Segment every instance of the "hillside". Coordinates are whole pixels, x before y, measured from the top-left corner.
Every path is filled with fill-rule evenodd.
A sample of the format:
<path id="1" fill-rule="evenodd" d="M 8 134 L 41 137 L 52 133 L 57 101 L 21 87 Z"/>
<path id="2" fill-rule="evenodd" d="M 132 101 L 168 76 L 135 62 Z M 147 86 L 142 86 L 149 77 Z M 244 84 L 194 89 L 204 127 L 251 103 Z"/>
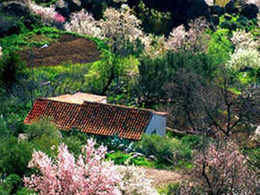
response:
<path id="1" fill-rule="evenodd" d="M 96 1 L 88 0 L 0 0 L 0 172 L 1 176 L 0 194 L 29 195 L 29 194 L 72 195 L 185 195 L 259 194 L 260 189 L 260 22 L 259 0 L 100 0 Z"/>

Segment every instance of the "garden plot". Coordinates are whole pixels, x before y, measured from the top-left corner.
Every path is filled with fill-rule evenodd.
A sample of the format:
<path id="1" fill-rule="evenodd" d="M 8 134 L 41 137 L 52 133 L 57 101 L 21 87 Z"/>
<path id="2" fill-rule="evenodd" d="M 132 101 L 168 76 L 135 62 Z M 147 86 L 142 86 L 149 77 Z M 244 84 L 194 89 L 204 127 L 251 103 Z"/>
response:
<path id="1" fill-rule="evenodd" d="M 86 63 L 93 62 L 98 60 L 101 53 L 98 49 L 98 47 L 94 41 L 85 38 L 77 37 L 73 35 L 67 34 L 63 34 L 58 40 L 58 42 L 56 42 L 44 45 L 41 47 L 34 48 L 26 50 L 20 51 L 20 56 L 22 60 L 26 62 L 27 67 L 55 66 L 70 62 L 75 63 Z"/>

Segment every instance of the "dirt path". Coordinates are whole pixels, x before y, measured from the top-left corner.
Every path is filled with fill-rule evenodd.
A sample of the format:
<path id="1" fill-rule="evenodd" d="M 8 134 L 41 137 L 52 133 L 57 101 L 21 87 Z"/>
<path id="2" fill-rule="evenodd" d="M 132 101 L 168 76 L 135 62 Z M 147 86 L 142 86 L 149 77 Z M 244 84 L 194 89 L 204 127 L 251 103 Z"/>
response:
<path id="1" fill-rule="evenodd" d="M 177 182 L 178 181 L 185 179 L 186 176 L 183 175 L 179 173 L 172 171 L 164 170 L 152 169 L 148 168 L 144 168 L 144 169 L 146 173 L 146 177 L 153 180 L 152 184 L 156 186 L 161 185 L 163 185 Z"/>

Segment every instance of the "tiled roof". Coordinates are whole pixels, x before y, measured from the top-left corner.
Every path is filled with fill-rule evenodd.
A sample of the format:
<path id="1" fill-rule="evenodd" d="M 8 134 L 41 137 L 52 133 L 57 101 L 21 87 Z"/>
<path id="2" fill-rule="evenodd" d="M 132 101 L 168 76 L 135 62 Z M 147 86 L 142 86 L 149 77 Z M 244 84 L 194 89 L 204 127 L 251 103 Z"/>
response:
<path id="1" fill-rule="evenodd" d="M 120 137 L 135 140 L 139 140 L 146 129 L 153 115 L 153 111 L 149 110 L 142 109 L 138 109 L 122 106 L 92 102 L 88 102 L 86 101 L 82 104 L 78 104 L 58 101 L 49 99 L 38 99 L 35 103 L 32 109 L 25 120 L 25 124 L 30 124 L 42 118 L 47 117 L 60 129 L 67 130 L 71 129 L 73 127 L 77 128 L 84 132 L 94 134 L 111 136 L 116 134 Z"/>
<path id="2" fill-rule="evenodd" d="M 80 129 L 84 132 L 103 135 L 109 135 L 111 136 L 117 134 L 119 137 L 136 140 L 139 140 L 144 132 L 149 123 L 152 116 L 152 112 L 148 111 L 141 110 L 106 104 L 93 103 L 89 102 L 84 102 L 81 108 L 78 116 L 74 123 L 78 124 Z"/>
<path id="3" fill-rule="evenodd" d="M 79 104 L 74 104 L 70 103 L 62 102 L 46 99 L 37 99 L 32 109 L 26 118 L 24 122 L 26 124 L 30 124 L 39 120 L 39 119 L 46 118 L 50 118 L 48 119 L 58 127 L 56 128 L 67 130 L 71 129 L 73 127 L 75 118 L 77 118 L 81 105 Z"/>

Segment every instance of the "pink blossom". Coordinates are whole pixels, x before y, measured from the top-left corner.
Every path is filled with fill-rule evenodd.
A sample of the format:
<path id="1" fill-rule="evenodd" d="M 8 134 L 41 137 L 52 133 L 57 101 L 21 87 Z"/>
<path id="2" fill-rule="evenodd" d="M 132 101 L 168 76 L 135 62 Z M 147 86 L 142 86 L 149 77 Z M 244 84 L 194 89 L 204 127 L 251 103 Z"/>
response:
<path id="1" fill-rule="evenodd" d="M 57 13 L 56 13 L 54 17 L 54 20 L 59 23 L 62 23 L 66 20 L 65 17 L 64 18 L 61 14 Z"/>
<path id="2" fill-rule="evenodd" d="M 84 155 L 80 155 L 77 160 L 68 150 L 67 145 L 61 144 L 58 148 L 58 154 L 56 158 L 52 159 L 42 152 L 34 151 L 28 167 L 38 169 L 39 173 L 24 178 L 25 186 L 42 195 L 48 194 L 53 195 L 73 194 L 80 195 L 88 195 L 92 194 L 99 195 L 116 195 L 121 194 L 117 186 L 118 182 L 121 182 L 121 177 L 113 163 L 104 161 L 106 149 L 103 145 L 96 149 L 95 146 L 95 142 L 93 139 L 89 139 L 86 146 L 82 149 Z"/>

